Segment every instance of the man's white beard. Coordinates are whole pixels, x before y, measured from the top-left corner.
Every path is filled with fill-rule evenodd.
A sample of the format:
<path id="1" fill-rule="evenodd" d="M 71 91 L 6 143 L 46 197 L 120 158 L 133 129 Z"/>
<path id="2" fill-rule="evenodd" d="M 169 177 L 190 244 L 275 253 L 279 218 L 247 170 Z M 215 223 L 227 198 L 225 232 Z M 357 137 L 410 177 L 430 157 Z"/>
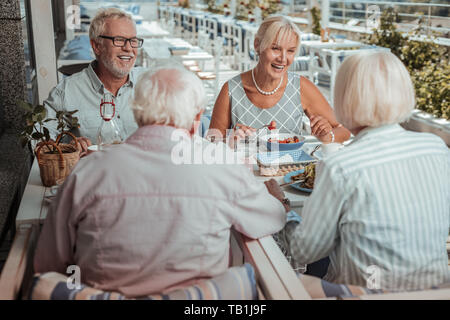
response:
<path id="1" fill-rule="evenodd" d="M 128 68 L 127 67 L 121 68 L 117 66 L 114 60 L 111 60 L 106 57 L 99 57 L 101 58 L 100 62 L 101 61 L 108 71 L 110 71 L 115 77 L 120 78 L 126 77 L 129 73 L 131 69 L 134 66 L 135 62 L 134 60 L 133 65 Z"/>

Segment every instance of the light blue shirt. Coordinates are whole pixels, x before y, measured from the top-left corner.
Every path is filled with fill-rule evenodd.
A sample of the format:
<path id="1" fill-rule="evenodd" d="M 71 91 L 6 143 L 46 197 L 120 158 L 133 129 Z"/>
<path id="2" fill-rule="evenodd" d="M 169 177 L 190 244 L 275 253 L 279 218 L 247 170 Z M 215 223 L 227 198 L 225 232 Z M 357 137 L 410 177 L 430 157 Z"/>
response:
<path id="1" fill-rule="evenodd" d="M 298 263 L 311 263 L 326 256 L 330 256 L 330 265 L 325 279 L 333 282 L 366 286 L 369 281 L 382 289 L 417 289 L 426 288 L 450 281 L 446 243 L 450 226 L 450 151 L 440 138 L 432 134 L 407 131 L 396 124 L 361 131 L 349 145 L 328 157 L 318 164 L 314 191 L 306 202 L 301 214 L 301 223 L 288 222 L 284 230 L 284 235 L 290 247 L 290 253 Z"/>
<path id="2" fill-rule="evenodd" d="M 79 131 L 81 136 L 89 138 L 93 144 L 97 144 L 97 132 L 101 124 L 100 107 L 101 100 L 106 90 L 103 84 L 97 76 L 93 68 L 93 64 L 97 61 L 93 61 L 87 68 L 62 80 L 50 93 L 48 98 L 44 102 L 49 117 L 56 118 L 56 111 L 68 111 L 79 110 L 74 114 L 78 119 L 80 126 Z M 114 100 L 116 107 L 116 121 L 120 123 L 124 128 L 126 138 L 137 130 L 137 126 L 133 113 L 130 107 L 130 103 L 134 93 L 134 87 L 139 76 L 146 69 L 141 67 L 135 67 L 130 72 L 128 81 L 120 88 L 117 95 Z M 51 136 L 54 140 L 58 133 L 56 129 L 57 121 L 52 121 L 45 124 L 49 127 Z"/>

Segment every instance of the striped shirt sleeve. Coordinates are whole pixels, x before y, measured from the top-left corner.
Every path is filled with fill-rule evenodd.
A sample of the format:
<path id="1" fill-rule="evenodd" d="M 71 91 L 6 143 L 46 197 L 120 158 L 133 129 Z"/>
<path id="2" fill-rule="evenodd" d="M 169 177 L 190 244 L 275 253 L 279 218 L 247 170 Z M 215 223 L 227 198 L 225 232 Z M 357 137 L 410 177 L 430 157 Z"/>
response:
<path id="1" fill-rule="evenodd" d="M 342 195 L 351 195 L 341 190 L 345 187 L 342 179 L 333 179 L 331 174 L 333 170 L 321 163 L 317 166 L 317 178 L 315 182 L 315 190 L 306 202 L 302 212 L 302 219 L 301 223 L 289 222 L 285 228 L 286 238 L 289 243 L 290 251 L 296 261 L 302 264 L 312 263 L 328 255 L 334 249 L 338 233 L 339 213 L 341 208 L 345 205 L 346 200 Z M 316 192 L 323 189 L 326 192 Z"/>

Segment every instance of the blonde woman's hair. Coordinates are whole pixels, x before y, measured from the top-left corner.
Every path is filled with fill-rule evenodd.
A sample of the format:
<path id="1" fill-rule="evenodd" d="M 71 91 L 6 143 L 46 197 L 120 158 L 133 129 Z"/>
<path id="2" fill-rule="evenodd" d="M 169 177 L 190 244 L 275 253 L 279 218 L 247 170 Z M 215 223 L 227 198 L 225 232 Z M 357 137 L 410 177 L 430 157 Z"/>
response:
<path id="1" fill-rule="evenodd" d="M 141 75 L 136 86 L 132 107 L 136 121 L 139 127 L 152 124 L 171 125 L 180 128 L 190 130 L 193 126 L 196 115 L 204 109 L 206 98 L 204 88 L 200 79 L 193 73 L 183 68 L 175 66 L 164 66 L 154 70 L 148 71 Z"/>
<path id="2" fill-rule="evenodd" d="M 89 36 L 90 40 L 98 40 L 100 35 L 104 33 L 105 24 L 106 20 L 111 18 L 114 19 L 126 19 L 130 20 L 135 27 L 135 23 L 131 15 L 117 8 L 103 8 L 98 11 L 96 15 L 93 19 L 90 24 L 89 32 Z"/>
<path id="3" fill-rule="evenodd" d="M 350 130 L 363 126 L 376 127 L 387 124 L 399 123 L 408 119 L 415 105 L 415 95 L 410 75 L 401 61 L 393 54 L 389 52 L 374 52 L 352 55 L 345 59 L 339 70 L 335 80 L 334 97 L 334 107 L 337 120 Z"/>
<path id="4" fill-rule="evenodd" d="M 259 53 L 263 52 L 263 51 L 271 46 L 275 42 L 279 44 L 281 41 L 294 35 L 297 41 L 296 53 L 298 49 L 300 44 L 300 39 L 301 33 L 298 27 L 292 21 L 287 18 L 283 16 L 268 16 L 261 24 L 255 36 L 255 40 L 259 43 Z"/>

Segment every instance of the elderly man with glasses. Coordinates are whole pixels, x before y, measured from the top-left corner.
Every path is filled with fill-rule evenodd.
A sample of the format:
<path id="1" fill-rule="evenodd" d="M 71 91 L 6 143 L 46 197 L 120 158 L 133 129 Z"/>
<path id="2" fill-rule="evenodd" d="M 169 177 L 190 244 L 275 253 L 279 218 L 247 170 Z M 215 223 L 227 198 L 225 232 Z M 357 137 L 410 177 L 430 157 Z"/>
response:
<path id="1" fill-rule="evenodd" d="M 97 132 L 102 120 L 100 113 L 100 103 L 105 94 L 113 95 L 115 105 L 115 116 L 123 125 L 125 138 L 130 135 L 138 128 L 132 112 L 129 108 L 128 103 L 132 97 L 134 86 L 140 73 L 146 69 L 134 66 L 139 49 L 142 45 L 144 40 L 136 37 L 136 26 L 130 15 L 116 8 L 110 8 L 99 11 L 90 24 L 89 36 L 92 48 L 96 58 L 82 71 L 64 79 L 51 91 L 48 98 L 44 102 L 50 117 L 55 117 L 57 111 L 79 111 L 74 115 L 78 117 L 80 126 L 78 139 L 83 149 L 82 155 L 87 151 L 87 147 L 96 141 Z M 52 138 L 56 138 L 56 126 L 50 131 Z"/>

